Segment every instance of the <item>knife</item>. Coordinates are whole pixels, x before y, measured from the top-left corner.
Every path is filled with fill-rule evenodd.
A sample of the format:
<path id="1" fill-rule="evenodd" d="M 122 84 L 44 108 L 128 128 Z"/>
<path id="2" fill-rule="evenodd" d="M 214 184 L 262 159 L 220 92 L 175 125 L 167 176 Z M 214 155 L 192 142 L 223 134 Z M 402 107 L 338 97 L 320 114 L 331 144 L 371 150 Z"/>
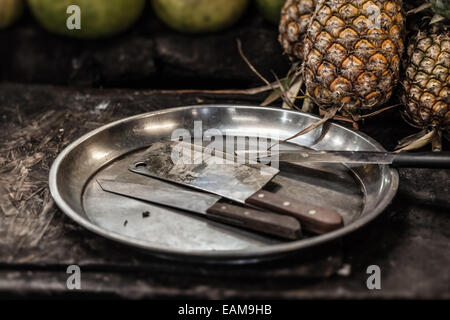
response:
<path id="1" fill-rule="evenodd" d="M 331 163 L 347 163 L 370 164 L 384 164 L 396 167 L 429 168 L 450 168 L 450 152 L 426 152 L 412 153 L 406 152 L 402 153 L 386 152 L 350 151 L 339 151 L 309 150 L 294 151 L 290 150 L 280 150 L 268 157 L 267 152 L 263 153 L 259 157 L 260 151 L 244 150 L 236 151 L 236 154 L 241 157 L 248 155 L 254 159 L 263 160 L 274 159 L 281 162 L 306 163 L 320 162 Z"/>
<path id="2" fill-rule="evenodd" d="M 261 208 L 295 217 L 301 224 L 303 229 L 315 233 L 322 234 L 340 228 L 343 224 L 343 220 L 337 211 L 304 203 L 297 199 L 273 193 L 262 189 L 279 171 L 274 168 L 255 162 L 242 164 L 232 155 L 219 152 L 184 142 L 168 141 L 170 142 L 158 142 L 149 147 L 143 155 L 132 163 L 129 169 L 133 172 L 156 178 L 214 194 L 242 204 L 249 204 Z"/>
<path id="3" fill-rule="evenodd" d="M 105 179 L 97 179 L 98 184 L 105 191 L 170 207 L 204 215 L 213 220 L 238 227 L 293 240 L 301 237 L 301 227 L 298 221 L 291 217 L 234 205 L 228 203 L 220 202 L 221 197 L 211 194 L 198 192 L 153 179 L 151 184 L 143 184 Z"/>

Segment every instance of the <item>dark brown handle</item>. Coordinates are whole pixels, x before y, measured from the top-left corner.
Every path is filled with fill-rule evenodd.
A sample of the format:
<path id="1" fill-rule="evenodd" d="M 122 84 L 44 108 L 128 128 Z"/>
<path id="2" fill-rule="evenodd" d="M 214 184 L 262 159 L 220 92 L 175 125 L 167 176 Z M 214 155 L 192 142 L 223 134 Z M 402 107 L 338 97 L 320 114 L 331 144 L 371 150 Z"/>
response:
<path id="1" fill-rule="evenodd" d="M 226 203 L 216 203 L 207 210 L 207 216 L 214 220 L 240 227 L 253 230 L 287 239 L 297 239 L 301 237 L 301 228 L 300 224 L 296 219 L 289 216 L 266 212 L 239 206 L 233 205 Z"/>
<path id="2" fill-rule="evenodd" d="M 396 167 L 429 168 L 450 168 L 450 152 L 400 152 L 402 153 L 395 154 L 393 159 L 392 166 Z"/>
<path id="3" fill-rule="evenodd" d="M 324 208 L 303 203 L 290 197 L 283 196 L 270 192 L 264 190 L 260 190 L 245 201 L 248 203 L 264 209 L 268 209 L 275 212 L 289 215 L 296 218 L 301 222 L 303 229 L 314 233 L 321 234 L 335 230 L 343 226 L 343 220 L 339 213 L 332 209 Z"/>

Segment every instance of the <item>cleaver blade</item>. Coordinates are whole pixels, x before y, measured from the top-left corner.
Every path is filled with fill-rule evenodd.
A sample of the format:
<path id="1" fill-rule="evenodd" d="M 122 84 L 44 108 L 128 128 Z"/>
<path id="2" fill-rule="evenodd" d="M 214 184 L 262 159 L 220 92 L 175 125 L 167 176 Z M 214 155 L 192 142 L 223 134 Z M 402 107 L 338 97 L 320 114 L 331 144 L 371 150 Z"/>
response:
<path id="1" fill-rule="evenodd" d="M 210 193 L 244 204 L 254 205 L 259 208 L 295 217 L 302 225 L 305 230 L 320 234 L 335 230 L 343 226 L 343 219 L 335 209 L 320 207 L 304 203 L 297 199 L 273 193 L 262 189 L 279 171 L 278 169 L 256 162 L 197 145 L 178 141 L 165 141 L 152 144 L 140 158 L 131 163 L 129 169 L 133 172 L 156 178 Z"/>

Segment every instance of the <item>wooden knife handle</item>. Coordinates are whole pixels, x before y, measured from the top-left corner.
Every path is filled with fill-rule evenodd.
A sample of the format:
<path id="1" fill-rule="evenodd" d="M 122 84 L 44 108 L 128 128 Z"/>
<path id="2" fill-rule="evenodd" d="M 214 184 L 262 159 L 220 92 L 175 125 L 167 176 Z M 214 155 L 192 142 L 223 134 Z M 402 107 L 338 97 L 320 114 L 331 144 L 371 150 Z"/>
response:
<path id="1" fill-rule="evenodd" d="M 306 204 L 290 197 L 283 196 L 264 190 L 260 190 L 245 201 L 248 203 L 264 209 L 268 209 L 275 212 L 289 215 L 299 220 L 304 230 L 306 230 L 318 234 L 326 233 L 337 229 L 343 226 L 343 220 L 340 214 L 336 210 Z"/>
<path id="2" fill-rule="evenodd" d="M 207 210 L 207 216 L 214 220 L 239 227 L 256 231 L 263 233 L 277 236 L 282 238 L 294 240 L 301 238 L 301 228 L 300 224 L 296 219 L 289 216 L 272 213 L 229 204 L 220 202 L 215 204 Z"/>

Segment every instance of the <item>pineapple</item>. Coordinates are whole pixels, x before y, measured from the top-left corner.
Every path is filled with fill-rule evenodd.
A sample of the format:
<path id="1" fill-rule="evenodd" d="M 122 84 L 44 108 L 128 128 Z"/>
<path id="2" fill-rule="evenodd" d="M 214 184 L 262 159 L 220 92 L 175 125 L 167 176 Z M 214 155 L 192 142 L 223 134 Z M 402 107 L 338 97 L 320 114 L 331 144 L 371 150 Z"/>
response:
<path id="1" fill-rule="evenodd" d="M 403 81 L 405 110 L 404 114 L 407 121 L 414 126 L 425 129 L 433 129 L 447 131 L 450 129 L 450 32 L 445 31 L 440 33 L 419 33 L 417 37 L 412 42 L 408 48 L 408 58 L 405 81 Z"/>
<path id="2" fill-rule="evenodd" d="M 404 15 L 402 9 L 402 0 L 321 0 L 317 5 L 306 35 L 304 51 L 305 60 L 303 74 L 308 94 L 323 110 L 331 107 L 338 108 L 344 116 L 351 116 L 355 119 L 359 115 L 368 113 L 382 105 L 391 97 L 392 91 L 398 81 L 401 58 L 404 48 Z"/>
<path id="3" fill-rule="evenodd" d="M 300 60 L 303 59 L 304 38 L 317 2 L 319 0 L 287 0 L 284 5 L 281 11 L 281 18 L 279 28 L 279 40 L 285 52 L 291 56 Z"/>

